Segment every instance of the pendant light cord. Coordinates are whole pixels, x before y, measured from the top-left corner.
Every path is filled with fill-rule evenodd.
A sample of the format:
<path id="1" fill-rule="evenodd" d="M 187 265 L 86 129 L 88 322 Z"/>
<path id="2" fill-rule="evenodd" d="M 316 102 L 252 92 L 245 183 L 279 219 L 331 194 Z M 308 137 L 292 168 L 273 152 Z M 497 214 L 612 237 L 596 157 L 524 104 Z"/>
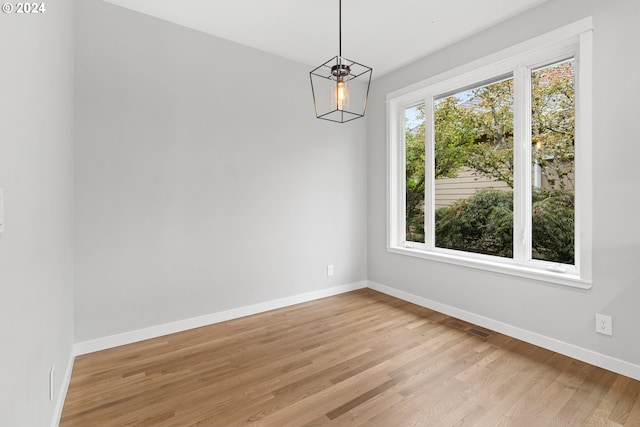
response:
<path id="1" fill-rule="evenodd" d="M 341 25 L 341 0 L 339 0 L 339 56 L 342 57 L 342 53 L 341 49 L 342 45 L 341 40 L 342 40 L 341 31 L 342 26 Z"/>

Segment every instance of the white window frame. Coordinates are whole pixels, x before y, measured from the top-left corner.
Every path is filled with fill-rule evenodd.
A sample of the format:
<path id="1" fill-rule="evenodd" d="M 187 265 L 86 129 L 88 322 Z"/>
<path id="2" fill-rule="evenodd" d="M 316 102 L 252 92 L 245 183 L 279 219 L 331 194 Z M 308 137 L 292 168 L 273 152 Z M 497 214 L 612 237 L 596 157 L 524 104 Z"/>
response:
<path id="1" fill-rule="evenodd" d="M 592 282 L 592 51 L 593 24 L 589 17 L 481 59 L 391 93 L 387 94 L 387 248 L 389 252 L 486 270 L 585 289 L 591 288 Z M 429 118 L 433 116 L 433 101 L 438 95 L 486 81 L 511 72 L 514 78 L 514 250 L 513 259 L 435 247 L 433 220 L 434 207 L 433 203 L 434 185 L 433 168 L 433 126 Z M 575 58 L 575 178 L 575 266 L 531 259 L 531 97 L 531 71 L 539 67 L 572 57 Z M 425 244 L 405 241 L 406 204 L 405 199 L 405 145 L 404 110 L 421 103 L 425 104 L 425 147 L 429 161 L 425 168 Z"/>

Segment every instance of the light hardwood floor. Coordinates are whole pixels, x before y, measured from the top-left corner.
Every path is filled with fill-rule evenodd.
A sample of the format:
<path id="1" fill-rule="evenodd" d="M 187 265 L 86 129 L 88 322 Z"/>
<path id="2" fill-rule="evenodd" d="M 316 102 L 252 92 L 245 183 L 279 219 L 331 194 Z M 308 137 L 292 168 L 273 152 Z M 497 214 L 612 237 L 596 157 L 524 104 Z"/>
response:
<path id="1" fill-rule="evenodd" d="M 275 427 L 332 426 L 402 427 L 407 426 L 640 426 L 640 382 L 367 289 L 362 290 L 78 357 L 75 364 L 61 422 L 61 427 L 82 426 L 271 426 Z"/>

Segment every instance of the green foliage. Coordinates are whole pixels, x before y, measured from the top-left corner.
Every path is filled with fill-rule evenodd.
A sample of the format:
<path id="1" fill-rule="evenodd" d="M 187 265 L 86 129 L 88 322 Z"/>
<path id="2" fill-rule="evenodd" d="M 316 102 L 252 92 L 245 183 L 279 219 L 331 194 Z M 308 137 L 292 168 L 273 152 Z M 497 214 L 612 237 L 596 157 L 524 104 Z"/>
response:
<path id="1" fill-rule="evenodd" d="M 435 102 L 434 108 L 435 178 L 455 178 L 462 167 L 472 168 L 477 175 L 504 182 L 513 188 L 513 79 L 506 80 L 479 87 L 469 92 L 470 99 L 463 103 L 455 94 Z M 574 142 L 574 98 L 573 61 L 567 61 L 532 72 L 532 155 L 534 164 L 539 166 L 549 185 L 553 188 L 566 188 L 573 172 Z M 424 172 L 424 164 L 420 168 L 412 162 L 424 162 L 424 106 L 420 106 L 418 120 L 420 125 L 413 129 L 407 129 L 407 167 L 416 173 Z"/>
<path id="2" fill-rule="evenodd" d="M 575 93 L 573 75 L 573 62 L 569 61 L 534 71 L 532 75 L 532 130 L 533 163 L 540 167 L 541 172 L 551 187 L 563 189 L 574 186 L 571 178 L 574 168 L 575 107 L 574 109 Z"/>
<path id="3" fill-rule="evenodd" d="M 513 196 L 511 192 L 489 189 L 477 192 L 473 197 L 459 200 L 450 206 L 438 209 L 435 214 L 436 224 L 435 234 L 437 247 L 460 250 L 472 252 L 507 257 L 511 257 L 513 253 Z"/>
<path id="4" fill-rule="evenodd" d="M 570 191 L 558 189 L 545 190 L 535 187 L 533 191 L 532 220 L 533 258 L 567 264 L 574 264 L 575 229 L 574 208 L 574 195 Z"/>
<path id="5" fill-rule="evenodd" d="M 474 147 L 466 161 L 465 165 L 474 170 L 477 175 L 504 182 L 513 188 L 513 80 L 509 79 L 478 88 L 472 91 L 477 105 L 471 109 L 476 131 L 476 139 Z"/>
<path id="6" fill-rule="evenodd" d="M 477 135 L 474 113 L 470 110 L 459 106 L 456 98 L 450 97 L 442 100 L 437 103 L 434 113 L 435 147 L 435 178 L 456 177 L 460 169 L 467 164 L 469 157 L 473 151 Z"/>
<path id="7" fill-rule="evenodd" d="M 487 189 L 478 192 L 470 198 L 459 200 L 450 206 L 436 210 L 436 246 L 446 248 L 505 257 L 511 257 L 513 253 L 513 197 L 512 192 L 492 189 Z M 570 191 L 557 189 L 534 189 L 533 193 L 532 220 L 533 258 L 547 261 L 570 264 L 574 264 L 574 197 Z"/>

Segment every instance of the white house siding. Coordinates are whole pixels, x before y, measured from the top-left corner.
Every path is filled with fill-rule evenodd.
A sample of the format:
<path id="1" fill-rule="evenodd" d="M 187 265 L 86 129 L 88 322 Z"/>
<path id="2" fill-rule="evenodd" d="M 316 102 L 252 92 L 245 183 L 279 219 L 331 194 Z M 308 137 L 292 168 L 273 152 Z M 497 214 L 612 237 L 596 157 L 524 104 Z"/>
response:
<path id="1" fill-rule="evenodd" d="M 487 188 L 491 188 L 511 191 L 511 188 L 504 182 L 494 180 L 474 174 L 472 170 L 465 168 L 459 172 L 457 177 L 453 178 L 441 178 L 435 180 L 435 209 L 448 206 L 458 200 L 470 197 L 480 190 Z"/>

